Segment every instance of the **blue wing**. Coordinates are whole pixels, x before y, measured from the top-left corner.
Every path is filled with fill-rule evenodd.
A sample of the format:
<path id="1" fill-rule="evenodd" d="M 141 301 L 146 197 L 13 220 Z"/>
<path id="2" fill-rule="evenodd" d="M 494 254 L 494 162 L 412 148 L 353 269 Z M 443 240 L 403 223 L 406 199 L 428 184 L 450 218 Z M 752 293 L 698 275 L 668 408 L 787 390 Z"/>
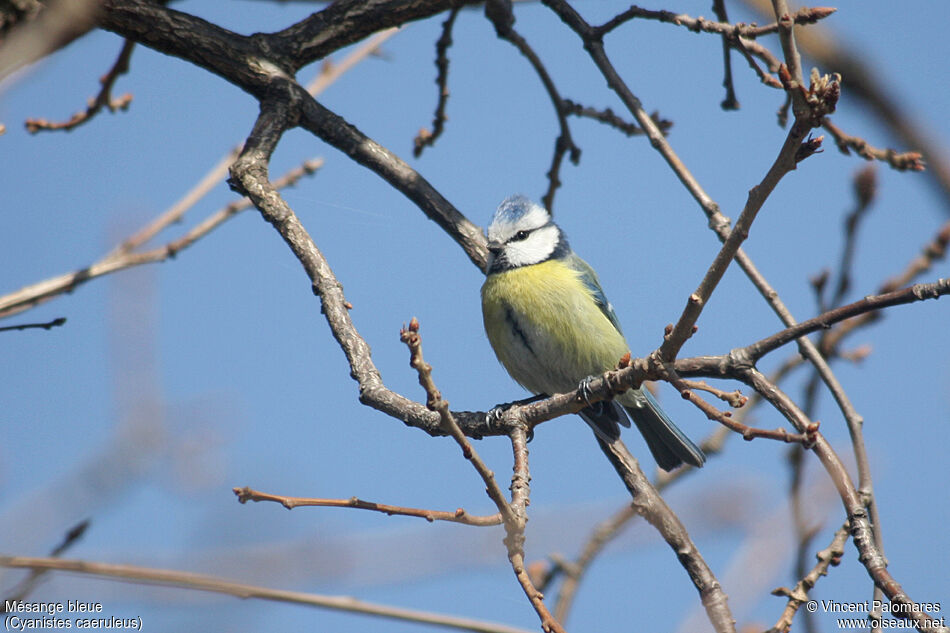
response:
<path id="1" fill-rule="evenodd" d="M 612 401 L 603 401 L 582 410 L 579 414 L 591 427 L 594 431 L 606 441 L 611 442 L 619 438 L 620 433 L 618 424 L 626 427 L 630 427 L 630 422 L 622 407 Z M 604 315 L 622 335 L 620 324 L 613 307 L 607 299 L 594 269 L 582 259 L 572 252 L 565 260 L 570 267 L 579 273 L 579 279 L 589 291 L 594 301 Z"/>
<path id="2" fill-rule="evenodd" d="M 683 463 L 701 467 L 705 460 L 705 455 L 672 421 L 646 389 L 636 389 L 628 392 L 632 397 L 622 405 L 614 401 L 604 401 L 581 411 L 580 415 L 601 437 L 609 442 L 619 437 L 618 423 L 629 427 L 628 414 L 644 437 L 651 452 L 661 468 L 668 471 Z M 593 268 L 573 252 L 567 259 L 570 266 L 580 273 L 580 279 L 589 290 L 598 307 L 618 331 L 623 333 L 613 307 L 607 299 Z"/>

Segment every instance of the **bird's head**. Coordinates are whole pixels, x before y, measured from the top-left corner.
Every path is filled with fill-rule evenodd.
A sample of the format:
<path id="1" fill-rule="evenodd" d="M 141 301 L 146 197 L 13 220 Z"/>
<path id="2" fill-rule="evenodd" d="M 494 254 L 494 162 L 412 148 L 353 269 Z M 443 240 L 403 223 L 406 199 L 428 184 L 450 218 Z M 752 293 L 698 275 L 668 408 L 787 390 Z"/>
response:
<path id="1" fill-rule="evenodd" d="M 567 240 L 546 209 L 521 195 L 514 195 L 505 199 L 497 209 L 486 232 L 489 254 L 486 270 L 487 274 L 501 272 L 515 268 L 537 264 L 553 258 L 566 256 L 570 251 Z"/>

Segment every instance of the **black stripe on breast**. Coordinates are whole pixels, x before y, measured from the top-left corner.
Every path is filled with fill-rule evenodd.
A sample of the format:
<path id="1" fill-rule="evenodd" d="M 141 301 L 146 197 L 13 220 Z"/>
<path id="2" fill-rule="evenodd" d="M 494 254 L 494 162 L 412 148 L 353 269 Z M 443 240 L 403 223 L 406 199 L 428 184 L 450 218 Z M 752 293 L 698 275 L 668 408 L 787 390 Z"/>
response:
<path id="1" fill-rule="evenodd" d="M 513 331 L 532 355 L 536 355 L 525 333 L 521 328 L 516 316 L 510 305 L 505 304 L 505 319 L 508 323 Z"/>

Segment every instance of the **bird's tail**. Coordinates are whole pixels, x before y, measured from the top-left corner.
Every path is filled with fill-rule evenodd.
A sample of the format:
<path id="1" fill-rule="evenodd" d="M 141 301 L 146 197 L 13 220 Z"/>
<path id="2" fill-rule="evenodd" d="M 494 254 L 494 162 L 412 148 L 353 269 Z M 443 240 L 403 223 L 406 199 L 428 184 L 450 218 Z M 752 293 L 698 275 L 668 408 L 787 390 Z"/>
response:
<path id="1" fill-rule="evenodd" d="M 602 401 L 582 410 L 578 413 L 599 437 L 608 443 L 617 440 L 620 436 L 620 425 L 630 427 L 629 415 L 633 420 L 646 442 L 658 465 L 665 471 L 669 471 L 684 463 L 701 468 L 705 461 L 705 455 L 671 420 L 648 391 L 638 389 L 629 391 L 620 398 L 624 401 L 622 405 L 616 401 Z"/>
<path id="2" fill-rule="evenodd" d="M 601 401 L 583 409 L 578 414 L 600 438 L 609 443 L 619 439 L 620 435 L 619 424 L 630 428 L 630 422 L 622 407 L 613 401 Z"/>
<path id="3" fill-rule="evenodd" d="M 658 465 L 664 470 L 669 471 L 683 463 L 701 468 L 705 461 L 705 455 L 675 424 L 660 407 L 647 389 L 630 390 L 622 398 L 624 402 L 623 407 L 630 416 L 643 436 Z"/>

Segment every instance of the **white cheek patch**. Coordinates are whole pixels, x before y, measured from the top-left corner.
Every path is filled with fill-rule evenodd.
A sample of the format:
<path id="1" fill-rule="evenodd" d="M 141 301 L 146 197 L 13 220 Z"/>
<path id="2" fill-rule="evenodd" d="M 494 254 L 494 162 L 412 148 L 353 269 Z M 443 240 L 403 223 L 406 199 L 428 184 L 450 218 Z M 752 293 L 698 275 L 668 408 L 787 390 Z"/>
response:
<path id="1" fill-rule="evenodd" d="M 547 225 L 532 231 L 526 240 L 509 243 L 505 248 L 505 256 L 509 264 L 514 267 L 536 264 L 545 261 L 554 251 L 559 241 L 559 229 L 553 225 Z"/>

